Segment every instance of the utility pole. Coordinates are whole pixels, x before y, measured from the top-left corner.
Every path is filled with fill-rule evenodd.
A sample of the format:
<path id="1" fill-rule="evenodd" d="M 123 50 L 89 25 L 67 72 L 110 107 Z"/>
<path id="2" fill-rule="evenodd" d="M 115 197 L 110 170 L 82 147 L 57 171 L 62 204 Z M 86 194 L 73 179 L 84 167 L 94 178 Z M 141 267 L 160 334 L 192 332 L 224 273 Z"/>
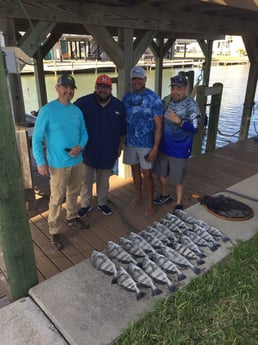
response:
<path id="1" fill-rule="evenodd" d="M 21 165 L 19 157 L 14 124 L 7 84 L 4 54 L 0 47 L 0 117 L 1 121 L 0 128 L 0 162 L 1 160 L 0 170 L 0 243 L 2 247 L 12 299 L 16 300 L 27 295 L 30 288 L 38 283 L 37 273 L 29 223 L 27 214 L 24 188 L 23 183 Z"/>

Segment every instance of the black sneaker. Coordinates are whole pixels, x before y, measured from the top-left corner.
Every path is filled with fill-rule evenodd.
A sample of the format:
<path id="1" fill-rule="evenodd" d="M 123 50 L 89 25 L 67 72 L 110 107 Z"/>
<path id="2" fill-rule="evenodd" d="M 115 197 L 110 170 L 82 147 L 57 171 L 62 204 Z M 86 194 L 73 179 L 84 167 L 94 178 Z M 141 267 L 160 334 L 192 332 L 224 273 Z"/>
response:
<path id="1" fill-rule="evenodd" d="M 90 206 L 83 208 L 82 208 L 78 211 L 78 215 L 80 218 L 84 218 L 87 214 L 89 212 L 93 209 L 91 205 Z"/>
<path id="2" fill-rule="evenodd" d="M 54 235 L 50 235 L 50 242 L 53 248 L 57 250 L 59 250 L 63 249 L 63 243 L 61 242 L 60 235 L 58 234 L 52 234 Z"/>
<path id="3" fill-rule="evenodd" d="M 183 210 L 183 205 L 181 204 L 177 204 L 174 209 L 177 210 Z"/>
<path id="4" fill-rule="evenodd" d="M 97 208 L 102 211 L 103 214 L 108 216 L 109 215 L 113 214 L 112 213 L 112 212 L 111 208 L 106 205 L 98 205 Z"/>
<path id="5" fill-rule="evenodd" d="M 76 227 L 80 229 L 87 229 L 89 228 L 89 224 L 86 223 L 82 221 L 79 217 L 75 217 L 75 218 L 68 220 L 67 221 L 68 226 L 72 226 Z"/>
<path id="6" fill-rule="evenodd" d="M 164 197 L 161 193 L 160 196 L 157 198 L 153 200 L 153 204 L 157 205 L 161 205 L 163 204 L 172 202 L 172 199 L 170 195 L 165 196 Z"/>

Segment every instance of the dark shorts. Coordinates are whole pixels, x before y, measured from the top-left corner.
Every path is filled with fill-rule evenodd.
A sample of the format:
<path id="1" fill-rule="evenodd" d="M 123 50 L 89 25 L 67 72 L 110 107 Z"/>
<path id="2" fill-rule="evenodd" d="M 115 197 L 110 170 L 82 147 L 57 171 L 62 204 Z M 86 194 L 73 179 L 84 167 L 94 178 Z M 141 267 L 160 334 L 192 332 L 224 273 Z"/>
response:
<path id="1" fill-rule="evenodd" d="M 153 173 L 159 176 L 168 176 L 171 183 L 176 185 L 179 184 L 183 184 L 184 179 L 187 173 L 187 166 L 188 158 L 184 159 L 180 158 L 171 157 L 167 155 L 162 153 L 159 151 L 153 167 Z"/>

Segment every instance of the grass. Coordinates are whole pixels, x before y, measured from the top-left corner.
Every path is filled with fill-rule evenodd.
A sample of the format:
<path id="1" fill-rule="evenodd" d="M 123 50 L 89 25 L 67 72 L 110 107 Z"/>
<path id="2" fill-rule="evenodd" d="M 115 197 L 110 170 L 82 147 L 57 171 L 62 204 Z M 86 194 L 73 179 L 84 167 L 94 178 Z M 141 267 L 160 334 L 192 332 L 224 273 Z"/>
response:
<path id="1" fill-rule="evenodd" d="M 119 339 L 115 343 L 115 345 L 253 345 L 258 344 L 258 232 L 249 242 L 241 242 L 233 248 L 231 254 L 218 264 L 213 266 L 208 272 L 193 280 L 184 288 L 165 299 L 157 300 L 153 312 L 147 313 L 136 323 L 130 324 Z"/>

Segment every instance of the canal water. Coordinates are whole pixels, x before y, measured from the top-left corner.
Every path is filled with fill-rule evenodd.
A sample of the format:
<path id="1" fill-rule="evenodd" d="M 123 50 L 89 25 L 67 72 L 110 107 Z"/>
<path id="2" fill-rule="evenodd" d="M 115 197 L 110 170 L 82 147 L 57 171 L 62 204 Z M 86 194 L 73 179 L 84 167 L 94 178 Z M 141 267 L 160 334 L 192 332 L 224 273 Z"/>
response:
<path id="1" fill-rule="evenodd" d="M 217 137 L 216 148 L 222 147 L 232 142 L 236 142 L 238 138 L 240 127 L 248 75 L 249 69 L 249 65 L 233 65 L 229 66 L 212 66 L 210 78 L 210 87 L 216 82 L 223 83 L 223 90 L 222 99 Z M 30 112 L 33 110 L 38 110 L 37 96 L 36 91 L 35 79 L 33 75 L 22 75 L 22 82 L 25 107 L 26 112 Z M 93 92 L 97 74 L 91 73 L 75 74 L 77 89 L 75 95 L 74 100 L 83 95 Z M 251 137 L 258 135 L 258 91 L 256 88 L 255 103 L 248 136 Z M 162 97 L 166 96 L 170 91 L 169 83 L 171 77 L 183 69 L 171 69 L 163 69 L 163 78 Z M 55 84 L 56 82 L 56 75 L 45 75 L 46 80 L 47 96 L 49 101 L 56 98 Z M 154 80 L 155 70 L 147 71 L 147 87 L 154 89 Z M 194 68 L 195 76 L 196 81 L 202 71 L 198 68 Z M 112 78 L 118 75 L 115 73 L 106 73 Z M 113 94 L 116 95 L 116 85 L 113 86 Z M 207 115 L 209 110 L 207 107 Z M 187 71 L 190 69 L 185 69 Z"/>

